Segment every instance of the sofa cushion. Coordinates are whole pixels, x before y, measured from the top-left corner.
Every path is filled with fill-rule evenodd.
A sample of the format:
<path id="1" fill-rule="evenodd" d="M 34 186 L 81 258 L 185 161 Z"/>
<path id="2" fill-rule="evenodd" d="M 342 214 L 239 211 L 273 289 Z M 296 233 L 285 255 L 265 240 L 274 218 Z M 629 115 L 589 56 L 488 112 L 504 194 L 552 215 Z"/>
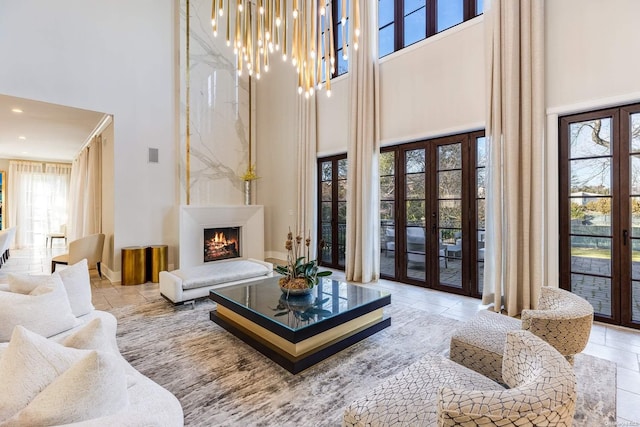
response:
<path id="1" fill-rule="evenodd" d="M 220 262 L 171 271 L 171 273 L 183 280 L 182 288 L 185 290 L 214 285 L 234 281 L 267 275 L 270 271 L 265 265 L 247 260 L 233 260 L 235 261 Z"/>
<path id="2" fill-rule="evenodd" d="M 21 326 L 17 326 L 12 334 L 11 341 L 0 359 L 0 397 L 0 422 L 12 416 L 22 409 L 55 379 L 89 352 L 85 351 L 67 348 L 60 345 L 26 329 Z"/>
<path id="3" fill-rule="evenodd" d="M 50 276 L 46 275 L 31 275 L 10 273 L 7 275 L 7 279 L 9 287 L 9 291 L 11 292 L 23 294 L 29 294 L 39 286 L 45 284 L 49 282 Z"/>
<path id="4" fill-rule="evenodd" d="M 73 314 L 77 317 L 87 314 L 94 310 L 92 302 L 91 284 L 90 279 L 87 260 L 84 259 L 62 270 L 53 273 L 53 275 L 58 275 L 61 279 L 65 287 Z"/>
<path id="5" fill-rule="evenodd" d="M 65 338 L 62 344 L 67 347 L 88 350 L 97 350 L 114 354 L 119 355 L 118 349 L 114 347 L 109 337 L 109 333 L 101 318 L 94 318 L 80 329 L 72 334 Z"/>
<path id="6" fill-rule="evenodd" d="M 54 335 L 70 329 L 79 324 L 76 318 L 72 313 L 66 291 L 59 277 L 47 276 L 40 277 L 36 276 L 24 276 L 28 277 L 39 277 L 34 281 L 44 281 L 27 295 L 13 292 L 0 292 L 0 342 L 9 341 L 15 325 L 21 325 L 30 330 L 46 337 Z"/>
<path id="7" fill-rule="evenodd" d="M 90 352 L 55 379 L 24 408 L 2 425 L 7 427 L 33 425 L 60 425 L 93 419 L 117 413 L 128 405 L 127 383 L 122 361 L 113 354 L 95 351 Z"/>

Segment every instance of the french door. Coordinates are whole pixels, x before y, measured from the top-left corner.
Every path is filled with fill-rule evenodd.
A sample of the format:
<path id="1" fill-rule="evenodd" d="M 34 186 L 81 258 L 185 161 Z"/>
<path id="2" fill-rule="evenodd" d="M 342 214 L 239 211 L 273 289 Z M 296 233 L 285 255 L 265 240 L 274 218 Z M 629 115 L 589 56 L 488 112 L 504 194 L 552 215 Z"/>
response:
<path id="1" fill-rule="evenodd" d="M 473 296 L 480 296 L 483 266 L 484 224 L 484 136 L 480 131 L 386 148 L 382 151 L 380 160 L 381 218 L 381 276 L 403 282 Z"/>
<path id="2" fill-rule="evenodd" d="M 318 181 L 319 185 L 318 198 L 319 215 L 318 232 L 320 246 L 318 259 L 320 265 L 337 269 L 345 270 L 346 230 L 347 205 L 346 201 L 347 181 L 347 158 L 345 154 L 318 159 Z"/>
<path id="3" fill-rule="evenodd" d="M 594 306 L 596 320 L 632 327 L 640 328 L 640 104 L 568 116 L 560 118 L 560 270 L 561 286 L 585 298 Z"/>

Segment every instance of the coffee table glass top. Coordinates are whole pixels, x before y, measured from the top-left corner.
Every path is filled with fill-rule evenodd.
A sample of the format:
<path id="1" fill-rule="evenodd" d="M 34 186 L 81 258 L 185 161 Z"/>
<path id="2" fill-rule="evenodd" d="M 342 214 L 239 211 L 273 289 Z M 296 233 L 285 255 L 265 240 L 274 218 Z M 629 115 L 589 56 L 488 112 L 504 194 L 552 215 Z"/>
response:
<path id="1" fill-rule="evenodd" d="M 362 306 L 389 298 L 389 293 L 360 286 L 352 285 L 329 278 L 323 278 L 308 296 L 286 296 L 279 288 L 278 281 L 281 276 L 276 276 L 239 285 L 212 290 L 211 293 L 230 302 L 254 313 L 267 320 L 278 324 L 293 331 L 301 330 L 331 318 L 357 309 Z"/>

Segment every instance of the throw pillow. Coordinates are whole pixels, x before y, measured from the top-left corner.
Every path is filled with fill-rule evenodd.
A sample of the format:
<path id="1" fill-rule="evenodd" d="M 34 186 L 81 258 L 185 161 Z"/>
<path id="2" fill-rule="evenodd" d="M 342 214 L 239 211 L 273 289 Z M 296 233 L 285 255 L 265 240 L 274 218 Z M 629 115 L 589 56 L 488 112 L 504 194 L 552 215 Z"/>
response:
<path id="1" fill-rule="evenodd" d="M 28 330 L 21 326 L 17 326 L 12 334 L 10 343 L 0 358 L 0 397 L 0 423 L 20 411 L 55 379 L 88 353 L 89 351 L 67 348 Z"/>
<path id="2" fill-rule="evenodd" d="M 52 274 L 61 278 L 67 293 L 73 314 L 77 317 L 87 314 L 94 310 L 92 299 L 91 286 L 87 260 L 85 259 Z"/>
<path id="3" fill-rule="evenodd" d="M 47 338 L 72 328 L 77 325 L 78 321 L 72 313 L 64 286 L 59 277 L 47 276 L 47 280 L 27 295 L 19 293 L 0 291 L 0 342 L 8 342 L 15 326 L 20 325 Z"/>
<path id="4" fill-rule="evenodd" d="M 113 414 L 123 409 L 129 404 L 126 377 L 123 364 L 115 355 L 96 351 L 92 351 L 63 373 L 34 398 L 27 406 L 2 425 L 8 427 L 14 427 L 32 425 L 60 425 L 89 420 Z"/>
<path id="5" fill-rule="evenodd" d="M 108 331 L 105 327 L 101 318 L 95 318 L 88 323 L 77 332 L 67 337 L 62 343 L 64 346 L 78 349 L 93 350 L 97 350 L 111 353 L 119 355 L 119 351 L 114 348 L 108 335 Z"/>
<path id="6" fill-rule="evenodd" d="M 9 273 L 7 277 L 7 281 L 9 286 L 9 291 L 16 293 L 25 294 L 29 294 L 39 286 L 43 285 L 48 283 L 50 276 L 44 275 L 33 275 L 19 274 Z"/>

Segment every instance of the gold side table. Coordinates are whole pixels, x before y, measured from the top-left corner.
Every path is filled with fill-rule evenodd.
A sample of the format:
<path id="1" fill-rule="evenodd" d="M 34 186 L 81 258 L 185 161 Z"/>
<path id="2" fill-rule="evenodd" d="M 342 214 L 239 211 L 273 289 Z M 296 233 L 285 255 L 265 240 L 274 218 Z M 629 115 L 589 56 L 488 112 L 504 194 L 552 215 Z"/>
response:
<path id="1" fill-rule="evenodd" d="M 121 285 L 136 285 L 146 283 L 146 248 L 139 246 L 131 246 L 121 248 L 122 272 L 122 276 Z"/>
<path id="2" fill-rule="evenodd" d="M 168 249 L 168 245 L 152 245 L 147 247 L 146 248 L 146 276 L 148 281 L 155 283 L 159 283 L 159 275 L 160 271 L 167 271 Z"/>

